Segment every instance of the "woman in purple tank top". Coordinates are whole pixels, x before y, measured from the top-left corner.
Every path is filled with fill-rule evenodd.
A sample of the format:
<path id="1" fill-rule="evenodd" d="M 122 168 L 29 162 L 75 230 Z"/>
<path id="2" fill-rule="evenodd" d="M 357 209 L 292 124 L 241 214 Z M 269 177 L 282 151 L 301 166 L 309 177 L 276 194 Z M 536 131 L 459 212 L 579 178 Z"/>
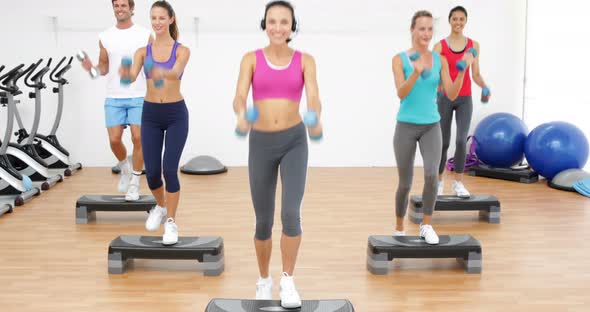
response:
<path id="1" fill-rule="evenodd" d="M 322 131 L 320 119 L 321 111 L 314 59 L 310 55 L 293 50 L 288 44 L 297 28 L 293 6 L 287 1 L 274 1 L 266 4 L 265 13 L 260 26 L 266 33 L 270 42 L 267 47 L 246 54 L 241 61 L 239 77 L 233 107 L 238 119 L 236 131 L 239 135 L 246 135 L 249 131 L 249 156 L 248 164 L 251 195 L 256 217 L 256 226 L 254 241 L 260 275 L 256 284 L 256 299 L 265 300 L 272 300 L 272 280 L 269 270 L 269 266 L 272 247 L 272 233 L 275 205 L 275 196 L 279 171 L 282 184 L 281 218 L 283 227 L 280 242 L 282 265 L 280 284 L 280 293 L 281 305 L 285 308 L 296 308 L 301 306 L 301 300 L 294 283 L 293 273 L 302 236 L 300 207 L 302 202 L 306 181 L 308 153 L 307 140 L 307 131 L 311 139 L 320 139 Z M 303 123 L 299 110 L 303 87 L 305 87 L 308 113 Z M 247 109 L 247 98 L 251 86 L 252 88 L 254 108 Z M 255 108 L 258 113 L 251 113 Z"/>
<path id="2" fill-rule="evenodd" d="M 178 30 L 174 10 L 167 1 L 155 1 L 150 11 L 152 28 L 156 35 L 155 40 L 146 47 L 138 50 L 135 54 L 131 66 L 123 63 L 119 71 L 123 81 L 133 83 L 143 66 L 147 81 L 147 92 L 143 106 L 141 138 L 145 163 L 147 182 L 157 202 L 157 206 L 150 211 L 146 224 L 146 229 L 150 231 L 156 231 L 164 218 L 166 218 L 164 235 L 162 241 L 166 245 L 176 244 L 178 240 L 178 230 L 175 220 L 180 194 L 180 186 L 178 178 L 178 166 L 188 133 L 188 111 L 180 90 L 181 81 L 184 70 L 190 56 L 190 52 L 188 48 L 178 43 Z M 164 154 L 162 159 L 162 151 L 164 147 Z M 165 187 L 162 179 L 164 175 Z"/>

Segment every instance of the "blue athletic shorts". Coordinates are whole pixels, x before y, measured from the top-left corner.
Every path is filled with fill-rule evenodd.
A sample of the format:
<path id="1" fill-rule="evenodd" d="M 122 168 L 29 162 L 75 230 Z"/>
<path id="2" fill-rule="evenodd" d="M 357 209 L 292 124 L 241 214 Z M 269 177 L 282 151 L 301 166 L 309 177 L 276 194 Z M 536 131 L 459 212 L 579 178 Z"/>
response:
<path id="1" fill-rule="evenodd" d="M 107 128 L 122 125 L 124 126 L 129 125 L 141 125 L 141 120 L 144 98 L 142 97 L 135 98 L 106 98 L 105 103 L 105 122 Z"/>

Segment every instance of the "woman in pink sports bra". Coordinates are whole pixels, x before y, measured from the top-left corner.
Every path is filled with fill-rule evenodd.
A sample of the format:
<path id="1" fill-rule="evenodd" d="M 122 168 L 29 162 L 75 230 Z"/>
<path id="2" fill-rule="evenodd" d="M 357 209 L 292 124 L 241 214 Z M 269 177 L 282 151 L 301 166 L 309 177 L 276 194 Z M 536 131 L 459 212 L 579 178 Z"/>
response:
<path id="1" fill-rule="evenodd" d="M 282 232 L 280 243 L 282 258 L 282 272 L 280 282 L 280 293 L 281 305 L 285 308 L 296 308 L 301 306 L 301 301 L 293 280 L 293 273 L 301 240 L 300 208 L 305 188 L 308 156 L 307 131 L 311 139 L 320 138 L 322 131 L 320 119 L 321 113 L 315 62 L 312 56 L 289 48 L 290 37 L 297 29 L 293 6 L 287 1 L 273 1 L 266 5 L 264 18 L 260 25 L 269 38 L 269 45 L 262 49 L 247 53 L 242 59 L 236 93 L 233 105 L 237 118 L 237 131 L 245 134 L 249 132 L 249 176 L 252 199 L 256 217 L 256 227 L 254 239 L 260 277 L 256 285 L 256 299 L 267 300 L 272 299 L 272 279 L 269 273 L 269 266 L 272 247 L 272 234 L 276 188 L 279 169 L 282 187 L 282 199 L 281 208 Z M 298 111 L 303 88 L 305 87 L 308 112 L 315 112 L 315 122 L 310 123 L 306 116 L 307 130 Z M 257 120 L 246 120 L 247 110 L 247 98 L 251 85 L 254 105 L 259 113 Z"/>

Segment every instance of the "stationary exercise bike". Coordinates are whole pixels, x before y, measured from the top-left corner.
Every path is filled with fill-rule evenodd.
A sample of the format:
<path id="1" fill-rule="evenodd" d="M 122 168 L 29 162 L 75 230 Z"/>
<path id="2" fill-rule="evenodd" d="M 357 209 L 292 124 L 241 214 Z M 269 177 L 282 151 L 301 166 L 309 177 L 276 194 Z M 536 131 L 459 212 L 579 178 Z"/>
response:
<path id="1" fill-rule="evenodd" d="M 63 76 L 71 67 L 72 57 L 70 57 L 69 62 L 62 67 L 67 57 L 63 57 L 58 64 L 52 71 L 49 77 L 51 81 L 57 83 L 57 87 L 52 89 L 53 93 L 58 93 L 58 108 L 55 120 L 52 127 L 50 134 L 46 136 L 38 133 L 35 134 L 35 140 L 41 143 L 34 145 L 37 153 L 40 157 L 48 166 L 49 170 L 61 170 L 65 176 L 70 176 L 78 170 L 82 169 L 81 163 L 75 163 L 70 160 L 69 153 L 60 143 L 56 135 L 59 126 L 63 111 L 64 103 L 63 86 L 69 83 Z"/>
<path id="2" fill-rule="evenodd" d="M 15 106 L 14 100 L 14 96 L 19 94 L 19 89 L 14 82 L 20 75 L 22 77 L 24 64 L 21 64 L 0 77 L 0 90 L 4 91 L 0 93 L 0 105 L 7 107 L 6 131 L 0 146 L 0 201 L 5 202 L 12 203 L 16 206 L 22 205 L 40 194 L 40 189 L 33 186 L 31 179 L 26 176 L 21 175 L 11 164 L 6 153 L 8 148 L 13 127 Z"/>
<path id="3" fill-rule="evenodd" d="M 13 211 L 13 207 L 12 204 L 14 203 L 5 200 L 1 200 L 0 198 L 0 215 L 2 215 L 6 213 L 10 213 Z M 5 66 L 1 65 L 3 66 L 0 66 L 0 73 L 4 70 Z"/>
<path id="4" fill-rule="evenodd" d="M 34 140 L 35 135 L 39 125 L 41 113 L 41 90 L 46 87 L 42 80 L 44 75 L 50 70 L 51 60 L 50 58 L 46 66 L 33 75 L 43 60 L 41 59 L 36 63 L 31 65 L 18 77 L 14 78 L 15 85 L 20 77 L 26 75 L 25 79 L 25 84 L 36 91 L 29 93 L 29 98 L 35 98 L 34 120 L 30 130 L 30 136 L 25 128 L 16 105 L 14 113 L 20 129 L 14 134 L 18 136 L 17 143 L 9 143 L 7 149 L 8 158 L 12 165 L 21 175 L 28 176 L 36 185 L 40 185 L 42 190 L 47 190 L 63 180 L 63 176 L 57 172 L 50 172 L 48 165 L 37 153 L 35 145 L 40 144 L 40 142 Z"/>

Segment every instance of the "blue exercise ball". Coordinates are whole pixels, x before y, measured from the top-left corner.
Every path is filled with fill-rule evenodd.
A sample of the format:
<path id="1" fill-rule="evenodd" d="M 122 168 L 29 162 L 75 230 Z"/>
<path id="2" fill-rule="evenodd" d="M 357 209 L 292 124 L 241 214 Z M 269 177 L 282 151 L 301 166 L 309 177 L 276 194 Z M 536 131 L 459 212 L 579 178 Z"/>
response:
<path id="1" fill-rule="evenodd" d="M 529 135 L 525 144 L 525 155 L 530 166 L 541 175 L 547 179 L 551 180 L 557 174 L 565 170 L 575 168 L 583 168 L 588 160 L 589 150 L 589 144 L 587 139 L 579 128 L 567 122 L 556 121 L 538 125 Z"/>
<path id="2" fill-rule="evenodd" d="M 476 142 L 476 153 L 480 161 L 493 167 L 502 168 L 508 168 L 521 162 L 524 158 L 524 145 L 527 137 L 528 129 L 521 119 L 509 113 L 496 113 L 487 117 L 480 121 L 475 130 L 474 134 Z"/>

